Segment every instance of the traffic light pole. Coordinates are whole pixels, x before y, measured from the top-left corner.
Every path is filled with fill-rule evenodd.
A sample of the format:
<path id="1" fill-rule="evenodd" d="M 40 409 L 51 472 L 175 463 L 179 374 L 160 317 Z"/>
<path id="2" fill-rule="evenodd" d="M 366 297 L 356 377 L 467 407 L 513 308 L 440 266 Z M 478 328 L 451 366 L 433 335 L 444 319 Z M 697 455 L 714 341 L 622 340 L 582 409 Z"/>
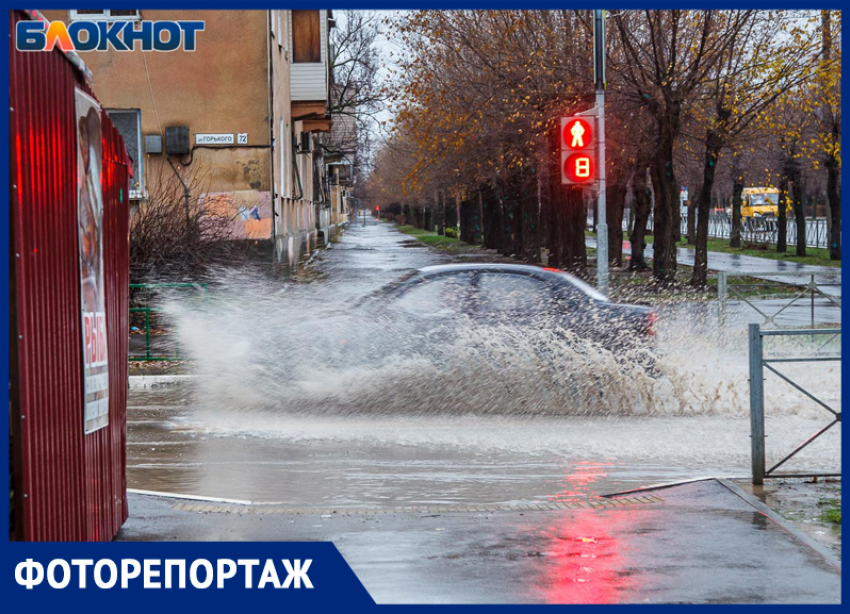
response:
<path id="1" fill-rule="evenodd" d="M 597 219 L 597 290 L 607 297 L 609 290 L 608 249 L 608 237 L 606 209 L 606 173 L 605 150 L 605 33 L 603 10 L 594 10 L 594 65 L 596 98 L 598 158 L 597 163 L 598 172 Z"/>

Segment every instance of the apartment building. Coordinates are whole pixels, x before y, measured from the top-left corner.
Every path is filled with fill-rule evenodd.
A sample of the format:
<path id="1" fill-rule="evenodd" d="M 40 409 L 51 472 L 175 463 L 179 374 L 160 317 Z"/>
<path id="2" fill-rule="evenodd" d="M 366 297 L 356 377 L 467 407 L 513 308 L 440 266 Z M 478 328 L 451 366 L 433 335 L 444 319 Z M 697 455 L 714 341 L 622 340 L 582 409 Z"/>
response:
<path id="1" fill-rule="evenodd" d="M 354 178 L 354 171 L 357 153 L 357 132 L 356 109 L 347 107 L 342 109 L 334 116 L 331 131 L 320 135 L 327 169 L 331 206 L 328 211 L 330 227 L 337 226 L 347 220 L 349 211 L 348 200 L 353 190 Z M 338 100 L 342 97 L 338 92 L 334 97 Z M 332 85 L 332 89 L 340 86 Z"/>
<path id="2" fill-rule="evenodd" d="M 87 51 L 79 54 L 93 74 L 93 88 L 126 142 L 135 169 L 131 197 L 134 206 L 143 207 L 177 188 L 192 192 L 192 203 L 232 220 L 234 238 L 271 241 L 277 261 L 294 268 L 304 254 L 328 239 L 340 217 L 333 217 L 328 169 L 318 135 L 331 132 L 330 102 L 329 30 L 334 26 L 330 10 L 167 11 L 163 10 L 78 10 L 43 10 L 46 19 L 70 22 L 77 20 L 204 20 L 205 30 L 197 35 L 197 51 L 144 52 L 138 47 L 131 51 Z"/>

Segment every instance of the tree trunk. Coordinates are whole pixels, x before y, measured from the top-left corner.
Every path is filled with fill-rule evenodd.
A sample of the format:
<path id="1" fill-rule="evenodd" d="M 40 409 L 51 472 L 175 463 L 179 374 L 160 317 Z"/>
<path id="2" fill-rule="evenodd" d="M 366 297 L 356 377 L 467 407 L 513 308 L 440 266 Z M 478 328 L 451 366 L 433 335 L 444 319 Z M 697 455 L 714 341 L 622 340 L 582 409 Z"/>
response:
<path id="1" fill-rule="evenodd" d="M 485 229 L 484 206 L 484 201 L 483 192 L 479 186 L 478 192 L 477 205 L 477 211 L 479 230 L 479 241 L 481 245 L 485 244 Z"/>
<path id="2" fill-rule="evenodd" d="M 734 172 L 732 204 L 732 220 L 730 236 L 730 247 L 740 248 L 742 244 L 741 238 L 742 224 L 741 210 L 743 197 L 742 196 L 744 187 L 743 182 L 738 172 Z"/>
<path id="3" fill-rule="evenodd" d="M 646 179 L 646 168 L 639 166 L 633 180 L 633 188 L 634 200 L 633 204 L 634 218 L 632 233 L 630 237 L 631 245 L 631 257 L 629 263 L 629 270 L 644 270 L 648 268 L 645 259 L 645 238 L 649 215 L 652 207 L 650 194 Z"/>
<path id="4" fill-rule="evenodd" d="M 673 209 L 673 218 L 674 240 L 677 244 L 682 240 L 681 225 L 681 203 L 678 189 L 675 189 L 676 197 Z"/>
<path id="5" fill-rule="evenodd" d="M 561 200 L 555 200 L 556 208 L 560 210 L 560 221 L 559 225 L 560 233 L 560 258 L 557 266 L 582 276 L 586 272 L 587 262 L 587 255 L 584 231 L 586 222 L 583 207 L 583 188 L 576 186 L 562 186 L 559 177 L 556 186 Z"/>
<path id="6" fill-rule="evenodd" d="M 437 229 L 438 235 L 444 235 L 445 233 L 446 221 L 445 210 L 444 193 L 441 191 L 437 191 Z"/>
<path id="7" fill-rule="evenodd" d="M 594 199 L 593 202 L 592 230 L 595 235 L 597 232 L 598 210 L 598 199 Z"/>
<path id="8" fill-rule="evenodd" d="M 830 260 L 841 260 L 841 194 L 839 185 L 840 175 L 840 170 L 838 162 L 834 156 L 829 156 L 826 161 L 827 177 L 827 199 L 829 222 L 829 241 L 828 245 L 829 253 Z"/>
<path id="9" fill-rule="evenodd" d="M 788 194 L 788 184 L 787 177 L 784 172 L 779 183 L 779 196 L 777 226 L 777 253 L 785 253 L 787 250 L 787 216 Z"/>
<path id="10" fill-rule="evenodd" d="M 622 267 L 623 263 L 623 232 L 622 227 L 625 195 L 628 187 L 619 183 L 617 184 L 610 184 L 606 186 L 606 219 L 608 226 L 608 247 L 609 263 L 617 267 Z"/>
<path id="11" fill-rule="evenodd" d="M 692 286 L 705 287 L 707 280 L 707 247 L 711 201 L 711 196 L 714 184 L 717 164 L 722 145 L 722 139 L 716 133 L 709 131 L 706 136 L 705 145 L 706 149 L 703 172 L 703 180 L 696 205 L 697 213 L 695 259 L 691 280 Z"/>
<path id="12" fill-rule="evenodd" d="M 523 177 L 520 197 L 520 210 L 522 218 L 522 235 L 523 239 L 522 250 L 523 259 L 527 262 L 540 263 L 539 207 L 539 196 L 536 188 L 537 182 L 536 177 L 529 178 Z"/>
<path id="13" fill-rule="evenodd" d="M 796 240 L 796 256 L 806 256 L 806 224 L 805 213 L 803 203 L 803 186 L 799 167 L 796 163 L 793 173 L 792 193 L 794 213 L 797 227 L 796 230 L 797 235 Z"/>
<path id="14" fill-rule="evenodd" d="M 663 128 L 656 155 L 651 171 L 655 197 L 654 220 L 653 272 L 656 279 L 664 283 L 674 281 L 676 272 L 676 251 L 675 212 L 678 205 L 678 191 L 673 170 L 673 136 L 669 129 Z"/>
<path id="15" fill-rule="evenodd" d="M 687 241 L 689 245 L 695 245 L 696 239 L 696 233 L 697 203 L 693 198 L 689 198 L 686 202 L 687 212 Z"/>

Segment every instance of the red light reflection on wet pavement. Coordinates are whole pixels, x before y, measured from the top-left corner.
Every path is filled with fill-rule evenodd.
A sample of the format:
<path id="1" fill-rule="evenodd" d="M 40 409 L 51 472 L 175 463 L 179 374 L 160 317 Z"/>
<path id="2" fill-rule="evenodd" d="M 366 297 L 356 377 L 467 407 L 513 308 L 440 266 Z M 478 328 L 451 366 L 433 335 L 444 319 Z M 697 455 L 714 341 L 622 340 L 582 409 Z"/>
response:
<path id="1" fill-rule="evenodd" d="M 624 523 L 628 522 L 627 516 L 634 513 L 626 510 L 579 510 L 560 518 L 557 523 L 543 530 L 547 548 L 546 552 L 547 564 L 539 585 L 541 599 L 548 603 L 571 604 L 597 604 L 616 603 L 625 599 L 636 586 L 637 578 L 629 574 L 626 546 L 618 536 Z"/>
<path id="2" fill-rule="evenodd" d="M 622 540 L 622 536 L 629 534 L 623 529 L 634 522 L 636 510 L 616 509 L 601 511 L 590 509 L 581 509 L 566 513 L 554 523 L 542 529 L 545 547 L 545 566 L 536 590 L 540 592 L 538 596 L 543 602 L 563 604 L 597 604 L 616 603 L 627 599 L 636 587 L 638 579 L 630 574 L 628 564 L 628 546 Z M 567 501 L 598 496 L 598 482 L 607 477 L 613 462 L 580 461 L 564 474 L 561 490 L 548 498 L 555 501 Z"/>
<path id="3" fill-rule="evenodd" d="M 608 468 L 614 466 L 614 462 L 580 461 L 573 466 L 570 471 L 563 476 L 563 489 L 548 498 L 554 501 L 566 501 L 579 497 L 595 496 L 601 494 L 590 486 L 601 479 L 608 477 Z"/>

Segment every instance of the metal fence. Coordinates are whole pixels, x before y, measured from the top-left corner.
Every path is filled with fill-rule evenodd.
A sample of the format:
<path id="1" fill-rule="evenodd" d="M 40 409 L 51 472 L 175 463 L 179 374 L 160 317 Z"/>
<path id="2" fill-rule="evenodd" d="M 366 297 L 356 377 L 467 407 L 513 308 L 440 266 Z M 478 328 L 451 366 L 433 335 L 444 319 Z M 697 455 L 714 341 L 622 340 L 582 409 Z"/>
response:
<path id="1" fill-rule="evenodd" d="M 79 63 L 57 49 L 51 52 L 19 52 L 15 49 L 15 23 L 30 16 L 17 10 L 10 17 L 10 243 L 10 403 L 12 514 L 10 533 L 15 540 L 72 541 L 111 540 L 127 517 L 125 445 L 127 387 L 129 248 L 128 165 L 123 141 L 105 112 L 101 113 L 103 155 L 101 179 L 103 204 L 102 237 L 108 367 L 108 425 L 85 435 L 80 256 L 78 244 L 77 161 L 75 91 L 77 87 L 91 95 Z"/>
<path id="2" fill-rule="evenodd" d="M 786 477 L 824 477 L 841 476 L 840 472 L 832 473 L 777 473 L 778 469 L 825 433 L 841 422 L 841 411 L 831 406 L 778 369 L 775 365 L 820 362 L 841 362 L 840 354 L 825 352 L 825 348 L 841 336 L 841 329 L 793 330 L 761 330 L 760 324 L 750 324 L 749 329 L 749 359 L 752 465 L 753 484 L 762 485 L 765 478 Z M 766 468 L 765 427 L 764 373 L 765 369 L 807 397 L 830 414 L 830 421 L 770 468 Z M 815 348 L 811 355 L 803 356 L 764 357 L 763 337 L 788 337 L 801 335 L 810 336 L 813 340 L 817 337 L 827 337 L 825 342 L 814 344 Z M 836 465 L 840 467 L 841 459 L 837 457 Z"/>
<path id="3" fill-rule="evenodd" d="M 816 328 L 816 299 L 822 299 L 829 305 L 841 308 L 841 296 L 828 291 L 829 288 L 841 287 L 840 279 L 824 279 L 820 276 L 805 272 L 793 271 L 773 272 L 748 271 L 740 273 L 718 272 L 718 310 L 720 330 L 725 331 L 727 322 L 730 298 L 741 301 L 763 317 L 761 325 L 766 326 L 775 325 L 777 318 L 790 308 L 802 305 L 808 300 L 811 328 Z M 785 297 L 788 301 L 774 313 L 767 313 L 752 295 L 754 290 L 762 291 L 771 288 L 787 290 L 792 289 L 793 295 Z M 743 283 L 730 283 L 729 280 L 737 277 L 749 279 Z M 790 282 L 789 278 L 800 278 L 798 283 Z M 770 281 L 770 277 L 783 279 L 781 281 Z"/>
<path id="4" fill-rule="evenodd" d="M 161 320 L 162 308 L 151 303 L 151 293 L 156 294 L 163 291 L 173 291 L 192 290 L 206 292 L 207 283 L 155 283 L 153 284 L 130 284 L 129 289 L 136 294 L 133 301 L 135 306 L 129 307 L 130 321 L 130 347 L 129 358 L 130 362 L 139 361 L 182 361 L 178 342 L 165 330 L 154 326 L 154 320 Z M 134 314 L 142 318 L 142 327 L 135 326 Z M 140 348 L 136 340 L 143 336 L 144 345 Z M 159 343 L 154 342 L 159 339 Z"/>
<path id="5" fill-rule="evenodd" d="M 741 238 L 745 243 L 761 245 L 776 245 L 778 238 L 778 220 L 773 217 L 742 218 Z M 827 219 L 823 218 L 811 218 L 806 220 L 806 247 L 821 248 L 827 248 L 829 243 Z M 711 213 L 709 217 L 709 225 L 708 236 L 714 238 L 731 238 L 732 215 L 722 213 Z M 786 241 L 789 246 L 796 245 L 797 237 L 797 224 L 795 219 L 789 218 L 786 222 Z M 686 236 L 688 229 L 688 218 L 684 213 L 681 217 L 681 233 Z M 647 227 L 650 231 L 653 227 L 653 218 L 650 217 Z"/>

